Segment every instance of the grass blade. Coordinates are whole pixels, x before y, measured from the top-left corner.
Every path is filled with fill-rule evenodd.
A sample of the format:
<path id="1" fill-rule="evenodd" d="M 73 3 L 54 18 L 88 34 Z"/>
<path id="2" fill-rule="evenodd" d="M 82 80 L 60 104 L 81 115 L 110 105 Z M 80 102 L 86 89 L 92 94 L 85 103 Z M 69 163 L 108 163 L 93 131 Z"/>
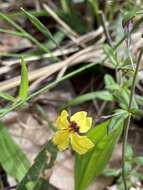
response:
<path id="1" fill-rule="evenodd" d="M 6 100 L 13 102 L 15 102 L 16 99 L 12 96 L 5 92 L 0 92 L 0 97 Z"/>
<path id="2" fill-rule="evenodd" d="M 21 68 L 22 66 L 21 71 L 21 80 L 19 92 L 19 98 L 22 100 L 26 99 L 28 95 L 29 84 L 28 79 L 28 73 L 26 65 L 23 58 L 21 60 Z"/>
<path id="3" fill-rule="evenodd" d="M 57 47 L 58 45 L 55 40 L 53 36 L 46 26 L 41 23 L 40 20 L 33 15 L 28 12 L 22 8 L 21 9 L 33 24 L 33 26 L 34 24 L 36 28 L 49 39 L 55 44 L 56 44 Z"/>
<path id="4" fill-rule="evenodd" d="M 73 2 L 70 0 L 60 0 L 60 3 L 62 8 L 64 12 L 70 15 L 71 13 L 72 15 L 73 9 Z"/>

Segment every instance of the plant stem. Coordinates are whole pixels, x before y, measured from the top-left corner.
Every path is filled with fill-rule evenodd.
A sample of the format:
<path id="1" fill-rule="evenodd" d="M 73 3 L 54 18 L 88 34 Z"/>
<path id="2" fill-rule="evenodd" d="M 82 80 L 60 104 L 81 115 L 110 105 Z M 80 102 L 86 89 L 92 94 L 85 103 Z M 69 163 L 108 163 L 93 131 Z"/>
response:
<path id="1" fill-rule="evenodd" d="M 133 78 L 131 89 L 130 97 L 129 101 L 128 110 L 129 114 L 126 121 L 125 122 L 124 128 L 123 139 L 122 154 L 122 175 L 124 187 L 125 190 L 128 190 L 126 179 L 125 170 L 125 158 L 126 146 L 128 137 L 129 127 L 130 127 L 131 115 L 130 111 L 132 106 L 133 96 L 134 98 L 135 86 L 136 80 L 139 68 L 141 57 L 142 57 L 143 49 L 140 50 L 142 51 L 140 51 L 137 63 L 135 70 L 135 72 Z"/>

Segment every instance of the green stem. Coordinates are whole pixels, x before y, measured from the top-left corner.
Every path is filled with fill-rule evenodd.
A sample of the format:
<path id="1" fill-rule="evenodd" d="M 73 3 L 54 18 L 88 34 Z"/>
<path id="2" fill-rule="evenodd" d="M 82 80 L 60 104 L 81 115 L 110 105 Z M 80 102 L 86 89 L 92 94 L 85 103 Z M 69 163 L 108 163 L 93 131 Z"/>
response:
<path id="1" fill-rule="evenodd" d="M 133 78 L 131 89 L 130 97 L 129 101 L 128 110 L 129 114 L 126 121 L 125 122 L 124 128 L 123 139 L 122 155 L 122 175 L 124 187 L 125 190 L 128 190 L 127 185 L 125 171 L 125 158 L 126 146 L 128 137 L 129 127 L 130 127 L 131 115 L 130 111 L 131 109 L 134 95 L 135 89 L 136 80 L 139 68 L 141 57 L 142 57 L 143 49 L 140 50 L 142 51 L 140 51 L 137 63 L 135 70 L 135 72 Z"/>

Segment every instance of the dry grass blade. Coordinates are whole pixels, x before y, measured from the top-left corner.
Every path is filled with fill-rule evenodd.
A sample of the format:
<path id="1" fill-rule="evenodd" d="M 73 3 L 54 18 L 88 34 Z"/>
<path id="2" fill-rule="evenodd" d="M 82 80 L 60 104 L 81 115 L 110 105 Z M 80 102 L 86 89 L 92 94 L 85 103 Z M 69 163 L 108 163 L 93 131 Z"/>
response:
<path id="1" fill-rule="evenodd" d="M 29 72 L 29 81 L 32 81 L 37 79 L 43 76 L 44 75 L 48 77 L 53 74 L 57 72 L 63 68 L 63 67 L 68 66 L 72 66 L 78 64 L 82 62 L 90 62 L 91 59 L 96 60 L 100 57 L 98 56 L 101 55 L 103 53 L 101 49 L 99 52 L 99 47 L 95 45 L 94 46 L 90 46 L 76 53 L 65 60 L 54 64 L 55 65 L 51 65 Z M 5 81 L 0 84 L 0 91 L 5 91 L 15 87 L 19 85 L 20 83 L 20 76 L 17 76 L 12 79 Z"/>
<path id="2" fill-rule="evenodd" d="M 8 66 L 4 66 L 0 68 L 0 75 L 1 75 L 10 71 L 12 69 Z"/>
<path id="3" fill-rule="evenodd" d="M 25 57 L 24 59 L 26 62 L 35 61 L 42 59 L 50 58 L 54 56 L 55 57 L 61 56 L 64 55 L 68 55 L 68 54 L 76 52 L 79 48 L 75 47 L 77 48 L 73 47 L 75 48 L 71 48 L 63 50 L 62 51 L 62 52 L 59 50 L 54 51 L 51 56 L 51 53 L 46 53 L 42 55 L 36 56 Z M 2 65 L 8 66 L 12 66 L 16 64 L 19 64 L 20 60 L 21 59 L 13 59 L 15 60 L 10 60 L 6 61 L 8 60 L 2 62 Z"/>

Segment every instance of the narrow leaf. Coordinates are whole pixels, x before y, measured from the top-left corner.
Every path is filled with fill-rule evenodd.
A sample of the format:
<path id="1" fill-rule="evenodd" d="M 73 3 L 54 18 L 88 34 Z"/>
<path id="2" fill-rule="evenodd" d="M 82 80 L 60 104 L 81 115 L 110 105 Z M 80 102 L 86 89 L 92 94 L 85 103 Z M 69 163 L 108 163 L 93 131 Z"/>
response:
<path id="1" fill-rule="evenodd" d="M 111 176 L 116 177 L 120 175 L 121 174 L 121 170 L 119 169 L 114 169 L 106 168 L 102 173 L 103 175 L 111 177 Z"/>
<path id="2" fill-rule="evenodd" d="M 107 74 L 104 76 L 105 85 L 107 86 L 111 85 L 116 84 L 115 80 L 114 79 L 111 75 Z"/>
<path id="3" fill-rule="evenodd" d="M 129 104 L 130 94 L 130 90 L 125 86 L 121 86 L 118 91 L 115 91 L 114 95 L 120 105 L 120 107 L 124 108 L 122 109 L 127 109 Z M 133 96 L 132 108 L 138 109 L 138 107 L 135 97 Z"/>
<path id="4" fill-rule="evenodd" d="M 135 163 L 138 165 L 139 165 L 143 166 L 143 156 L 137 156 L 139 157 L 135 157 L 133 161 Z"/>
<path id="5" fill-rule="evenodd" d="M 16 99 L 12 96 L 5 92 L 0 92 L 0 97 L 6 100 L 13 102 L 15 102 Z"/>
<path id="6" fill-rule="evenodd" d="M 57 155 L 57 150 L 55 146 L 50 140 L 47 145 L 42 149 L 36 158 L 34 163 L 29 170 L 21 182 L 16 189 L 17 190 L 45 190 L 49 189 L 49 177 L 51 173 L 52 168 Z"/>
<path id="7" fill-rule="evenodd" d="M 21 60 L 21 68 L 22 66 L 21 71 L 21 80 L 19 92 L 19 98 L 22 100 L 26 99 L 28 95 L 29 82 L 28 81 L 28 73 L 26 65 L 23 58 Z"/>
<path id="8" fill-rule="evenodd" d="M 50 50 L 51 50 L 57 47 L 58 45 L 59 47 L 59 45 L 64 38 L 65 36 L 65 34 L 60 30 L 56 32 L 53 36 L 53 38 L 56 43 L 57 44 L 53 43 L 53 40 L 49 39 L 51 40 L 48 40 L 47 44 L 45 44 L 46 47 Z"/>
<path id="9" fill-rule="evenodd" d="M 72 7 L 73 3 L 71 0 L 60 0 L 60 3 L 64 12 L 68 14 L 71 14 L 72 13 L 73 5 Z"/>
<path id="10" fill-rule="evenodd" d="M 125 110 L 119 109 L 115 111 L 115 116 L 113 116 L 109 124 L 108 128 L 108 132 L 111 132 L 116 129 L 122 124 L 123 120 L 125 120 L 128 116 L 128 112 Z"/>
<path id="11" fill-rule="evenodd" d="M 108 90 L 112 91 L 119 90 L 120 86 L 117 84 L 112 76 L 108 74 L 107 73 L 104 77 L 105 88 Z"/>
<path id="12" fill-rule="evenodd" d="M 20 181 L 24 176 L 28 170 L 30 166 L 30 164 L 26 156 L 21 149 L 13 140 L 7 130 L 1 122 L 0 124 L 0 163 L 7 173 L 9 175 L 13 177 L 17 180 Z"/>
<path id="13" fill-rule="evenodd" d="M 40 22 L 40 20 L 36 17 L 22 8 L 21 9 L 29 19 L 41 33 L 43 33 L 47 38 L 51 39 L 54 44 L 56 44 L 57 47 L 57 44 L 54 38 L 53 37 L 53 36 L 46 26 Z"/>
<path id="14" fill-rule="evenodd" d="M 117 66 L 118 64 L 117 58 L 114 51 L 109 45 L 105 44 L 104 47 L 103 47 L 106 54 L 109 59 L 114 66 Z"/>
<path id="15" fill-rule="evenodd" d="M 62 109 L 69 106 L 74 106 L 88 101 L 92 100 L 96 98 L 107 101 L 112 101 L 113 99 L 113 97 L 111 93 L 107 91 L 103 90 L 104 91 L 99 91 L 87 93 L 83 95 L 77 97 L 72 100 L 68 101 L 61 109 Z"/>

